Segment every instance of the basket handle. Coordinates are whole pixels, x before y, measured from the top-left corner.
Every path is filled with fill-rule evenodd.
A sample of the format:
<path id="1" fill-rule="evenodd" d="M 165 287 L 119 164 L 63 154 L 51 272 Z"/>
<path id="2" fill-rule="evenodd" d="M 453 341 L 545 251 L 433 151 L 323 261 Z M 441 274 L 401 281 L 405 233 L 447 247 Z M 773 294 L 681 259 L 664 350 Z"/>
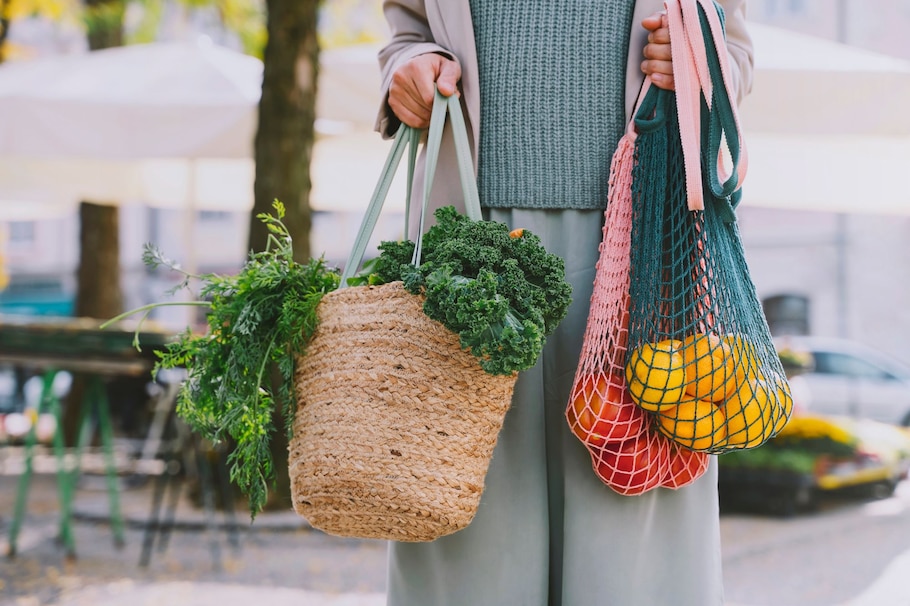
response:
<path id="1" fill-rule="evenodd" d="M 464 195 L 466 215 L 473 220 L 481 220 L 480 202 L 465 122 L 458 97 L 454 95 L 447 97 L 436 90 L 427 140 L 425 144 L 426 162 L 424 186 L 420 201 L 420 228 L 417 235 L 413 263 L 418 266 L 419 261 L 426 214 L 440 151 L 446 116 L 448 114 L 453 131 L 459 175 Z M 378 182 L 367 209 L 342 274 L 340 288 L 347 287 L 347 281 L 360 267 L 368 243 L 372 235 L 406 147 L 411 149 L 408 159 L 408 190 L 405 205 L 406 222 L 411 209 L 411 182 L 417 157 L 416 150 L 423 132 L 402 123 L 398 130 Z"/>

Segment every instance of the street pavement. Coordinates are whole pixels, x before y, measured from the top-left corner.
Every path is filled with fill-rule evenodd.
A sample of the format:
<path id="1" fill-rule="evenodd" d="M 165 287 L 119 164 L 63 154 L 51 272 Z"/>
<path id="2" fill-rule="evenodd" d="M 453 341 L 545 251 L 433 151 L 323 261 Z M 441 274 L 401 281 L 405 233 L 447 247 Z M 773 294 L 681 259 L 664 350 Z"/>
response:
<path id="1" fill-rule="evenodd" d="M 102 477 L 82 477 L 74 507 L 76 558 L 70 561 L 56 541 L 59 514 L 55 476 L 40 473 L 31 484 L 28 513 L 19 538 L 17 558 L 0 560 L 0 605 L 5 606 L 269 606 L 384 606 L 386 543 L 331 537 L 313 529 L 292 511 L 264 512 L 251 524 L 245 512 L 238 512 L 236 533 L 230 532 L 230 517 L 218 511 L 210 528 L 202 511 L 183 498 L 176 509 L 174 530 L 152 550 L 146 566 L 140 566 L 144 533 L 151 506 L 151 484 L 135 485 L 124 483 L 120 501 L 127 524 L 124 546 L 116 548 L 108 518 L 108 499 Z M 721 519 L 725 583 L 730 606 L 910 606 L 910 484 L 904 482 L 892 499 L 835 503 L 813 513 L 786 519 L 746 514 L 724 514 Z M 16 489 L 16 477 L 0 475 L 0 552 L 5 554 Z"/>
<path id="2" fill-rule="evenodd" d="M 122 486 L 121 507 L 126 523 L 124 546 L 117 548 L 109 521 L 108 495 L 101 477 L 83 477 L 74 506 L 75 559 L 68 559 L 57 541 L 58 515 L 56 481 L 54 475 L 37 475 L 30 485 L 27 516 L 18 539 L 16 558 L 0 560 L 0 605 L 7 606 L 234 606 L 260 604 L 271 606 L 379 606 L 384 604 L 386 543 L 330 537 L 309 527 L 304 520 L 291 511 L 261 513 L 251 525 L 248 512 L 237 511 L 235 532 L 231 532 L 231 519 L 223 512 L 216 512 L 214 527 L 206 527 L 206 517 L 184 497 L 175 510 L 175 529 L 163 539 L 159 538 L 145 566 L 140 566 L 146 524 L 151 511 L 152 485 Z M 0 552 L 6 555 L 16 488 L 16 477 L 0 475 Z"/>

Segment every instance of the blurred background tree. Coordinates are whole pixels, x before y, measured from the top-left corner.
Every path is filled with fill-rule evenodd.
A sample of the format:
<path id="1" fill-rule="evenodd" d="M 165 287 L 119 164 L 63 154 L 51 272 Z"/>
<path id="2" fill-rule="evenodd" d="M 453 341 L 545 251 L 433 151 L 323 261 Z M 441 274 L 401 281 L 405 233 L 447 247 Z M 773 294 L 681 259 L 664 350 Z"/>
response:
<path id="1" fill-rule="evenodd" d="M 57 22 L 66 20 L 82 22 L 89 51 L 160 39 L 167 20 L 177 13 L 184 31 L 178 31 L 178 37 L 202 34 L 192 28 L 193 16 L 215 14 L 221 30 L 227 32 L 246 53 L 263 58 L 264 70 L 258 117 L 258 130 L 253 143 L 255 165 L 254 204 L 249 220 L 248 250 L 264 250 L 268 234 L 256 214 L 271 212 L 273 199 L 280 199 L 288 210 L 284 221 L 293 236 L 296 259 L 303 262 L 310 256 L 311 209 L 309 201 L 312 188 L 310 166 L 316 134 L 316 106 L 320 46 L 334 47 L 380 40 L 384 32 L 379 0 L 166 0 L 0 0 L 0 60 L 10 51 L 26 55 L 5 42 L 17 19 L 39 17 Z M 80 254 L 74 315 L 102 319 L 110 318 L 123 311 L 119 261 L 120 251 L 118 201 L 83 201 L 80 206 Z M 286 462 L 286 445 L 275 443 L 275 460 Z M 81 401 L 81 381 L 75 381 L 70 401 Z M 72 437 L 76 415 L 65 421 Z M 287 487 L 278 486 L 277 495 L 290 495 Z M 277 468 L 277 477 L 286 478 L 286 471 Z M 78 412 L 78 406 L 66 406 L 68 412 Z"/>

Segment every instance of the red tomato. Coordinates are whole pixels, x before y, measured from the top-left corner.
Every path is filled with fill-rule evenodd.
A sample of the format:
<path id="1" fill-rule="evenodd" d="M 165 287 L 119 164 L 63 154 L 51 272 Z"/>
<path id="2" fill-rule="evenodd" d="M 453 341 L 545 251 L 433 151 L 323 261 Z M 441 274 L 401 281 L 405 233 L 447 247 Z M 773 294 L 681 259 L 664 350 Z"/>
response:
<path id="1" fill-rule="evenodd" d="M 639 408 L 631 398 L 623 380 L 618 377 L 612 377 L 608 380 L 603 377 L 597 378 L 589 376 L 576 388 L 566 414 L 570 426 L 578 438 L 587 445 L 602 447 L 607 443 L 627 439 L 641 434 L 645 430 L 646 413 Z"/>
<path id="2" fill-rule="evenodd" d="M 662 435 L 647 430 L 638 436 L 617 444 L 609 445 L 592 454 L 596 472 L 603 482 L 620 494 L 635 495 L 643 493 L 658 486 L 665 477 L 669 466 L 670 441 Z"/>
<path id="3" fill-rule="evenodd" d="M 661 485 L 667 488 L 676 489 L 689 484 L 702 475 L 707 469 L 709 461 L 708 453 L 694 451 L 683 447 L 676 443 L 671 441 L 670 446 L 670 462 L 667 475 Z"/>

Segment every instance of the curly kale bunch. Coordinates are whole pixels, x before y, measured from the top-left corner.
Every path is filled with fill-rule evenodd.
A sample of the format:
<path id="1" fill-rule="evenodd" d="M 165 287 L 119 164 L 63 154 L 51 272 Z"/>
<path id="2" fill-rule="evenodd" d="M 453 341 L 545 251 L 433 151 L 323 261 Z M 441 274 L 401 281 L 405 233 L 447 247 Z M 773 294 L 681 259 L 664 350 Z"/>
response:
<path id="1" fill-rule="evenodd" d="M 476 355 L 485 371 L 491 374 L 509 374 L 532 367 L 539 358 L 545 339 L 564 317 L 571 300 L 571 288 L 565 279 L 565 267 L 563 259 L 546 251 L 538 237 L 526 230 L 510 231 L 505 224 L 491 221 L 474 221 L 447 205 L 435 212 L 437 223 L 424 235 L 419 268 L 411 264 L 414 242 L 383 242 L 378 249 L 382 252 L 371 269 L 377 281 L 386 282 L 401 280 L 409 291 L 427 296 L 423 309 L 427 315 L 459 335 L 462 347 Z"/>

